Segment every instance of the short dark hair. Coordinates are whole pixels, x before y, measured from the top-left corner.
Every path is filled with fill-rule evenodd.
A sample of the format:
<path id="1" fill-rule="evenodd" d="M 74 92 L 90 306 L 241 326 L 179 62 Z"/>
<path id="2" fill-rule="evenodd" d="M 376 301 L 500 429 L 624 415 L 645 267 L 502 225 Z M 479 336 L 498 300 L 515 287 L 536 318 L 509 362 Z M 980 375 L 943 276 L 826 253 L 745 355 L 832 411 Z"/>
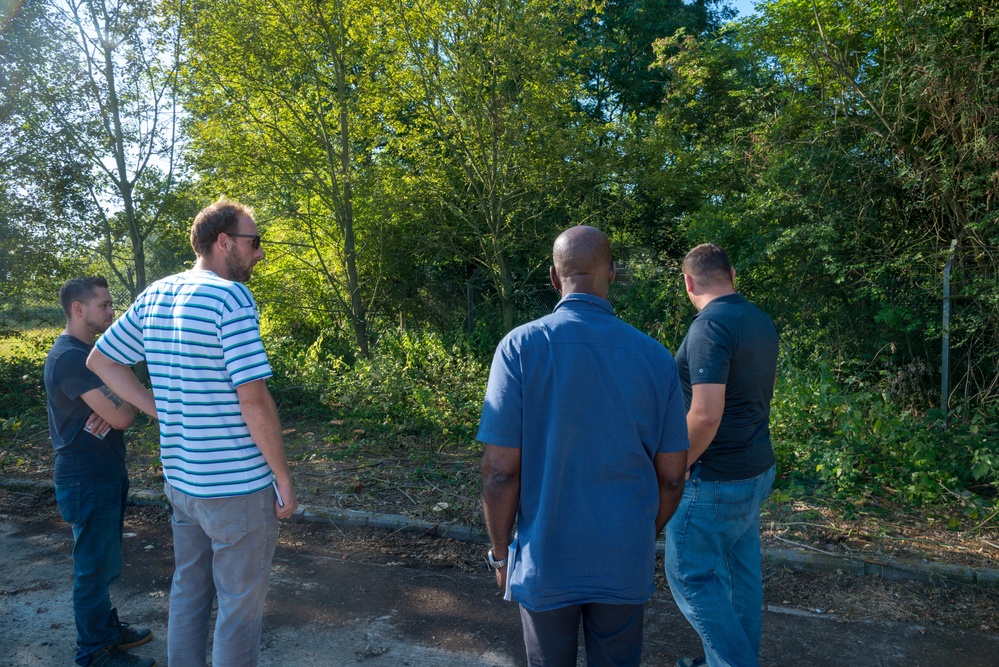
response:
<path id="1" fill-rule="evenodd" d="M 192 225 L 190 239 L 192 247 L 198 257 L 209 255 L 212 247 L 222 233 L 233 234 L 237 228 L 239 216 L 244 215 L 253 219 L 253 209 L 240 203 L 222 197 L 217 201 L 201 210 L 197 215 Z"/>
<path id="2" fill-rule="evenodd" d="M 108 282 L 104 277 L 98 276 L 80 277 L 67 281 L 60 290 L 59 297 L 61 306 L 68 321 L 71 316 L 72 303 L 77 302 L 84 303 L 94 298 L 98 288 L 108 289 Z"/>
<path id="3" fill-rule="evenodd" d="M 732 267 L 726 251 L 721 247 L 714 244 L 707 243 L 696 246 L 687 253 L 682 265 L 682 272 L 692 277 L 700 284 L 704 286 L 710 286 L 722 284 L 732 284 Z"/>

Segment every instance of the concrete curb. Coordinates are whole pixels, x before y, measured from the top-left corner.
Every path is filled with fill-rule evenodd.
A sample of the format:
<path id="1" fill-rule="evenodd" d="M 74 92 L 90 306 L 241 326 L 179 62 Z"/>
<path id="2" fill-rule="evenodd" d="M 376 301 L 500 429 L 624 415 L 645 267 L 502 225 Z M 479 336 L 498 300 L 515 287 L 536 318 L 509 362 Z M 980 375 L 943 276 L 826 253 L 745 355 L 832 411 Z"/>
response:
<path id="1" fill-rule="evenodd" d="M 999 590 L 999 569 L 971 567 L 938 563 L 880 559 L 863 559 L 798 549 L 772 547 L 762 549 L 764 561 L 802 571 L 836 572 L 847 575 L 876 577 L 891 581 L 915 581 L 927 584 L 954 583 Z M 467 542 L 488 544 L 488 536 L 483 529 L 442 522 L 435 523 L 398 515 L 306 505 L 301 505 L 291 520 L 331 524 L 342 526 L 375 528 L 445 537 Z M 10 491 L 37 494 L 54 491 L 54 483 L 28 480 L 0 480 L 0 487 Z M 162 491 L 133 490 L 128 494 L 132 503 L 139 505 L 170 506 Z M 657 544 L 657 552 L 663 554 L 665 544 L 660 540 Z"/>

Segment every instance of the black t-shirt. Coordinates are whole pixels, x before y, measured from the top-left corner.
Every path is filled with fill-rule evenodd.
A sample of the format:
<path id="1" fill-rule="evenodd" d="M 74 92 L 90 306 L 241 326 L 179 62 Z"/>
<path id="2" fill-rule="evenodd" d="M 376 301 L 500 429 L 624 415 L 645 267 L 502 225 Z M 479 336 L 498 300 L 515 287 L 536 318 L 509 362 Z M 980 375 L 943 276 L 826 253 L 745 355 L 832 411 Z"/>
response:
<path id="1" fill-rule="evenodd" d="M 697 314 L 675 357 L 677 363 L 686 406 L 689 411 L 693 383 L 726 384 L 724 412 L 715 438 L 699 459 L 702 479 L 712 481 L 727 481 L 751 478 L 763 473 L 774 464 L 769 428 L 770 403 L 774 388 L 778 350 L 778 334 L 772 319 L 738 293 L 715 298 Z"/>
<path id="2" fill-rule="evenodd" d="M 101 439 L 84 430 L 85 423 L 93 411 L 80 396 L 86 392 L 104 385 L 101 379 L 86 367 L 86 360 L 92 348 L 72 335 L 62 334 L 56 340 L 46 359 L 44 370 L 50 436 L 56 452 L 54 478 L 55 484 L 67 484 L 79 480 L 98 482 L 119 480 L 127 476 L 123 431 L 112 429 Z"/>

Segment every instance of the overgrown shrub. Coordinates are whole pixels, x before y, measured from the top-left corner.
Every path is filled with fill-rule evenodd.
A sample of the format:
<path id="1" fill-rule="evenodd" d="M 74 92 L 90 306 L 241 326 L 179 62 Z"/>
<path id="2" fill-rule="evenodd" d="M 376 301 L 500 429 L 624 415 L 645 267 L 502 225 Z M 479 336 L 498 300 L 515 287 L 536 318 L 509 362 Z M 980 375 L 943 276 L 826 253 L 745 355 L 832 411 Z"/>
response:
<path id="1" fill-rule="evenodd" d="M 0 419 L 12 419 L 37 418 L 40 414 L 43 419 L 45 415 L 44 360 L 56 334 L 46 330 L 42 334 L 16 333 L 12 336 L 0 339 L 0 385 L 4 393 L 4 399 L 0 403 Z"/>
<path id="2" fill-rule="evenodd" d="M 351 366 L 338 356 L 322 354 L 321 345 L 306 349 L 279 341 L 269 346 L 275 373 L 275 394 L 283 404 L 299 401 L 298 405 L 310 405 L 312 409 L 327 409 L 333 418 L 344 419 L 357 428 L 372 429 L 391 434 L 405 434 L 457 442 L 473 441 L 489 368 L 463 343 L 446 341 L 438 334 L 401 332 L 382 335 L 371 357 L 358 359 Z"/>
<path id="3" fill-rule="evenodd" d="M 946 500 L 961 500 L 971 518 L 976 518 L 994 498 L 999 484 L 999 414 L 986 415 L 982 410 L 967 418 L 956 414 L 945 429 L 937 413 L 922 415 L 901 408 L 888 392 L 874 392 L 860 387 L 846 391 L 824 363 L 815 378 L 799 371 L 782 372 L 772 407 L 772 430 L 779 467 L 785 481 L 809 483 L 846 501 L 873 495 L 914 506 Z"/>

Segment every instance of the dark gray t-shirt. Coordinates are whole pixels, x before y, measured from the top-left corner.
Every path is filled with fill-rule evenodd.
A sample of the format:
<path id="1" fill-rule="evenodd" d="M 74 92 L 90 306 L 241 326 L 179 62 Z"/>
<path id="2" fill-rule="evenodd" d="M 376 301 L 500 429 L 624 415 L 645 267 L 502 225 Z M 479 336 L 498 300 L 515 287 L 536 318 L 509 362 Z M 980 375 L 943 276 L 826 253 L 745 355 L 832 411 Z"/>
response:
<path id="1" fill-rule="evenodd" d="M 80 396 L 86 392 L 104 385 L 100 378 L 86 367 L 86 359 L 93 347 L 70 335 L 64 334 L 58 336 L 46 359 L 44 370 L 50 436 L 56 452 L 54 479 L 55 484 L 67 484 L 79 480 L 95 482 L 114 481 L 127 477 L 123 431 L 110 429 L 103 440 L 84 430 L 85 423 L 93 411 Z"/>
<path id="2" fill-rule="evenodd" d="M 677 363 L 686 406 L 689 411 L 693 383 L 726 384 L 724 413 L 716 436 L 699 460 L 702 478 L 711 481 L 725 481 L 747 479 L 763 473 L 774 464 L 769 428 L 770 403 L 774 388 L 778 350 L 778 334 L 772 319 L 738 293 L 715 298 L 697 314 L 675 357 Z"/>

